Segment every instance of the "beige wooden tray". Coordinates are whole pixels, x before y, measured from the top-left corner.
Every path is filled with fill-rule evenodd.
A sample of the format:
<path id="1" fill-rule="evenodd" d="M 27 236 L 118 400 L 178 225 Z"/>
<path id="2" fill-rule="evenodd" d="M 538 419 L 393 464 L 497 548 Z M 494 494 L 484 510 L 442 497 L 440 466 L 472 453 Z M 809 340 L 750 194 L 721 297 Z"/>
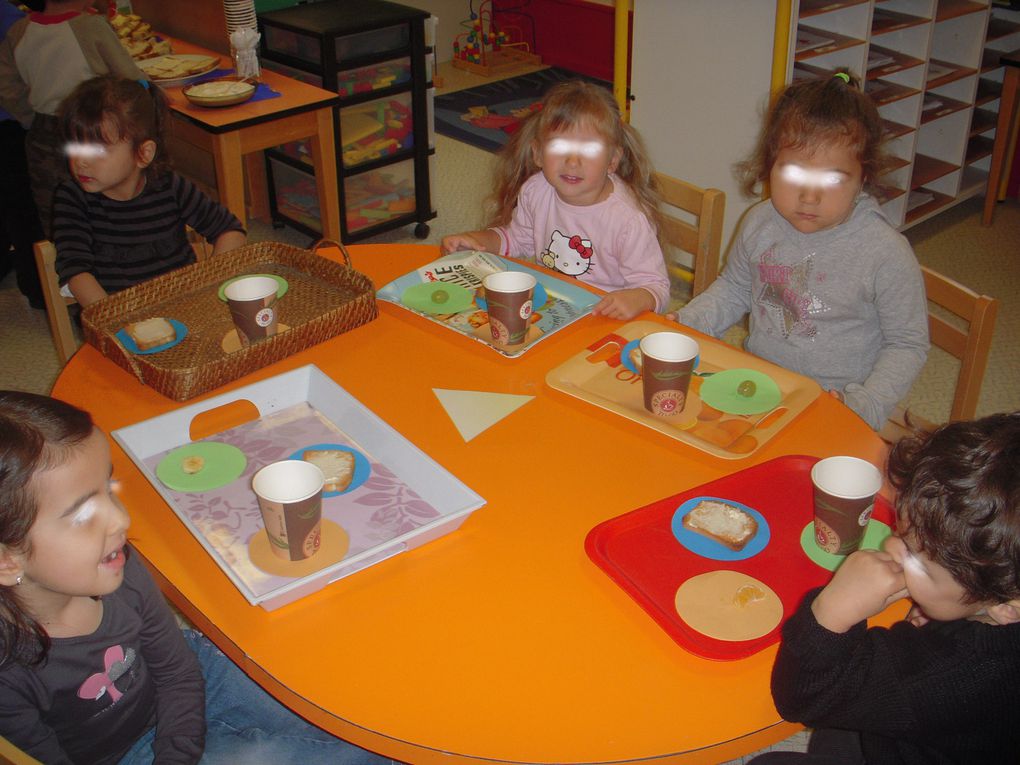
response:
<path id="1" fill-rule="evenodd" d="M 741 459 L 753 453 L 790 423 L 822 392 L 820 386 L 812 380 L 718 341 L 702 341 L 698 376 L 693 377 L 685 408 L 679 416 L 667 420 L 654 416 L 644 409 L 640 376 L 626 368 L 619 354 L 626 344 L 655 331 L 666 329 L 660 322 L 638 321 L 623 325 L 615 332 L 598 339 L 546 375 L 546 382 L 553 388 L 649 427 L 668 436 L 725 459 Z M 727 414 L 705 404 L 697 394 L 706 374 L 737 368 L 753 369 L 768 375 L 776 382 L 782 395 L 779 405 L 767 412 L 751 415 Z"/>

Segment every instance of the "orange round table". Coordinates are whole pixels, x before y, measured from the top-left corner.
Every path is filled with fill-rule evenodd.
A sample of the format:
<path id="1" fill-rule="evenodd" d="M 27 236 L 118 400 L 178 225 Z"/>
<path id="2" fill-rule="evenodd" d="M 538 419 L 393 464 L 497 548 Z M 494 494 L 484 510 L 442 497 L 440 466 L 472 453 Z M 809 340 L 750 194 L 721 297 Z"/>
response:
<path id="1" fill-rule="evenodd" d="M 405 762 L 603 763 L 607 762 L 718 763 L 785 738 L 800 727 L 781 721 L 768 693 L 775 645 L 746 659 L 725 662 L 702 659 L 682 649 L 589 559 L 584 551 L 584 537 L 597 523 L 781 454 L 853 454 L 881 464 L 884 447 L 874 432 L 835 399 L 822 395 L 782 432 L 747 459 L 725 461 L 547 387 L 545 374 L 622 323 L 588 316 L 558 331 L 513 360 L 396 306 L 382 302 L 378 319 L 221 388 L 219 393 L 311 362 L 487 500 L 456 532 L 355 574 L 273 612 L 249 604 L 124 453 L 114 445 L 113 460 L 133 522 L 129 535 L 171 600 L 257 681 L 305 717 L 349 740 Z M 86 345 L 73 357 L 54 386 L 53 395 L 88 409 L 106 432 L 179 408 Z M 433 394 L 433 388 L 526 394 L 535 398 L 467 443 Z M 379 286 L 439 256 L 435 246 L 364 245 L 349 248 L 356 266 Z"/>

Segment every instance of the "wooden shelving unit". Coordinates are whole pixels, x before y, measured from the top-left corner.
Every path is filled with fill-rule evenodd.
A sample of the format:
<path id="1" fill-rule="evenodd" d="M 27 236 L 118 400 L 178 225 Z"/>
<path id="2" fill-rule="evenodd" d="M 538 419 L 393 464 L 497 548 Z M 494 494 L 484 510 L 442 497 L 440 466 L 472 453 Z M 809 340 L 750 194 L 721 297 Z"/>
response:
<path id="1" fill-rule="evenodd" d="M 1020 48 L 1020 14 L 984 0 L 801 0 L 793 25 L 790 77 L 816 76 L 844 66 L 865 79 L 865 90 L 875 101 L 883 119 L 892 160 L 881 180 L 883 191 L 879 198 L 888 217 L 897 227 L 906 228 L 984 190 L 995 127 L 1002 76 L 997 52 Z"/>

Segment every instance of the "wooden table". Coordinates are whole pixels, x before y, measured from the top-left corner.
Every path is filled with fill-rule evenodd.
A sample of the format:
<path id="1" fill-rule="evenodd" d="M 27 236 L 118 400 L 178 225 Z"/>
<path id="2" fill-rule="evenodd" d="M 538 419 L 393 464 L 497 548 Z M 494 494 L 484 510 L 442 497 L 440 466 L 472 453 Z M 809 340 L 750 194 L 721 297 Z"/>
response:
<path id="1" fill-rule="evenodd" d="M 881 464 L 883 447 L 876 434 L 832 397 L 820 396 L 786 430 L 748 459 L 725 461 L 546 387 L 545 374 L 622 323 L 590 315 L 567 326 L 512 360 L 390 303 L 381 303 L 380 318 L 236 382 L 234 388 L 311 362 L 487 500 L 456 532 L 373 566 L 273 612 L 249 605 L 123 452 L 114 446 L 112 461 L 134 522 L 128 536 L 154 569 L 167 596 L 257 681 L 312 721 L 350 740 L 407 762 L 544 763 L 644 762 L 719 763 L 785 738 L 800 728 L 780 720 L 768 691 L 775 646 L 746 659 L 722 663 L 698 658 L 682 649 L 586 556 L 582 543 L 590 529 L 602 521 L 759 462 L 787 454 L 853 454 Z M 89 409 L 106 432 L 178 408 L 86 345 L 68 364 L 55 385 L 53 394 Z M 534 399 L 466 444 L 436 398 L 434 387 L 531 395 Z M 370 245 L 349 247 L 356 267 L 371 276 L 378 287 L 439 255 L 431 246 Z"/>
<path id="2" fill-rule="evenodd" d="M 192 105 L 177 87 L 165 89 L 171 103 L 173 137 L 211 153 L 214 159 L 220 202 L 245 223 L 248 217 L 245 205 L 244 160 L 248 160 L 249 178 L 264 179 L 261 150 L 289 142 L 308 139 L 318 195 L 323 237 L 336 241 L 341 240 L 333 107 L 340 102 L 337 94 L 267 70 L 262 70 L 260 80 L 281 96 L 228 107 L 211 108 Z M 174 39 L 172 43 L 175 53 L 218 56 L 224 67 L 231 67 L 229 58 L 188 42 Z M 251 183 L 252 207 L 261 212 L 268 208 L 265 198 L 265 182 Z"/>
<path id="3" fill-rule="evenodd" d="M 982 222 L 986 226 L 991 224 L 1010 153 L 1010 148 L 1013 144 L 1012 134 L 1016 127 L 1017 99 L 1020 86 L 1020 49 L 1010 52 L 1002 53 L 999 60 L 1004 70 L 996 130 L 984 203 Z"/>

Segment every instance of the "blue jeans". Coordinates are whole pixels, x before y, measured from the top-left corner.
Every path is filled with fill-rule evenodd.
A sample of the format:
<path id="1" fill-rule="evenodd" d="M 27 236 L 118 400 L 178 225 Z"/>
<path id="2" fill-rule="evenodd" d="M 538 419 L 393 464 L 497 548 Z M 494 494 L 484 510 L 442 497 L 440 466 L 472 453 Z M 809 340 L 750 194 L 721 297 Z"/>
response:
<path id="1" fill-rule="evenodd" d="M 203 635 L 192 630 L 183 630 L 184 637 L 199 659 L 206 685 L 206 743 L 201 765 L 314 765 L 321 763 L 348 765 L 390 765 L 392 761 L 337 738 L 309 723 L 280 703 L 253 681 Z M 156 730 L 151 729 L 138 740 L 118 765 L 151 765 L 153 758 L 152 744 Z"/>

